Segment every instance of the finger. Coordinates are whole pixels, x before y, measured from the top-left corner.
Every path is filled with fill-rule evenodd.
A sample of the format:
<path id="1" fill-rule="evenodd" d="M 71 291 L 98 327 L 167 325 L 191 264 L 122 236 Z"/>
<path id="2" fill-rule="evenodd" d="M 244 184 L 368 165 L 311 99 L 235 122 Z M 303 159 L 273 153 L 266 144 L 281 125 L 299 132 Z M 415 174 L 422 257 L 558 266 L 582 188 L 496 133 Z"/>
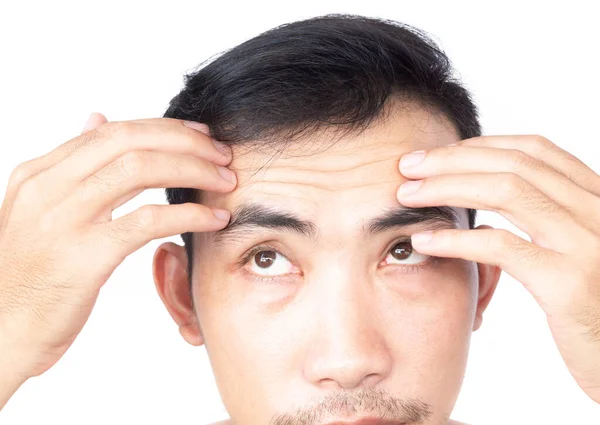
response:
<path id="1" fill-rule="evenodd" d="M 560 252 L 576 252 L 584 241 L 588 241 L 591 236 L 590 232 L 579 224 L 565 209 L 553 201 L 521 177 L 512 173 L 470 173 L 433 176 L 421 181 L 421 187 L 415 192 L 409 195 L 402 195 L 402 185 L 398 192 L 398 199 L 402 204 L 413 207 L 445 205 L 463 208 L 481 209 L 498 212 L 515 225 L 527 233 L 535 243 L 542 247 Z"/>
<path id="2" fill-rule="evenodd" d="M 125 194 L 115 201 L 109 208 L 107 212 L 108 220 L 102 220 L 107 221 L 111 219 L 113 211 L 145 190 L 143 187 L 139 189 L 135 189 Z M 88 131 L 94 128 L 109 121 L 103 114 L 94 112 L 90 116 L 83 128 L 82 132 Z M 210 136 L 211 134 L 210 129 L 207 124 L 195 122 L 195 128 L 200 131 Z M 147 120 L 137 120 L 136 122 L 142 123 L 151 122 L 155 122 L 154 118 Z"/>
<path id="3" fill-rule="evenodd" d="M 461 141 L 456 144 L 458 146 L 467 146 L 471 147 L 482 146 L 506 149 L 515 149 L 520 150 L 532 157 L 547 164 L 587 191 L 600 197 L 600 176 L 578 158 L 567 151 L 561 148 L 543 136 L 537 135 L 494 135 L 490 136 L 483 136 L 466 139 Z"/>
<path id="4" fill-rule="evenodd" d="M 219 219 L 213 214 L 215 210 L 205 205 L 194 203 L 185 203 L 169 205 L 145 205 L 115 220 L 95 225 L 92 229 L 93 237 L 104 247 L 100 247 L 117 256 L 116 261 L 120 262 L 127 256 L 152 240 L 190 232 L 206 232 L 219 230 L 227 226 L 230 216 L 229 211 L 223 210 L 226 217 L 225 221 Z"/>
<path id="5" fill-rule="evenodd" d="M 8 206 L 10 204 L 18 187 L 26 180 L 32 177 L 56 162 L 54 159 L 57 155 L 56 150 L 48 154 L 23 162 L 16 167 L 9 178 L 9 181 L 5 196 L 5 201 Z M 105 116 L 99 113 L 93 112 L 89 117 L 83 128 L 82 133 L 90 130 L 108 121 Z"/>
<path id="6" fill-rule="evenodd" d="M 76 137 L 64 143 L 48 153 L 36 158 L 23 162 L 16 167 L 9 178 L 8 186 L 6 191 L 5 200 L 12 199 L 18 187 L 26 180 L 33 177 L 41 172 L 58 163 L 74 151 L 87 143 L 91 140 L 91 134 L 86 137 Z M 103 114 L 99 113 L 93 112 L 88 119 L 82 130 L 82 134 L 86 133 L 108 122 L 107 118 Z M 131 122 L 154 124 L 161 122 L 162 118 L 133 120 Z M 195 123 L 198 130 L 210 136 L 210 131 L 205 124 Z"/>
<path id="7" fill-rule="evenodd" d="M 83 133 L 92 129 L 94 129 L 98 126 L 109 121 L 104 115 L 97 113 L 92 113 L 88 120 L 84 126 L 82 132 Z M 136 196 L 144 190 L 143 189 L 133 192 L 123 196 L 127 196 L 127 200 L 132 198 Z M 109 221 L 112 217 L 112 212 L 116 207 L 107 212 L 106 214 L 108 217 L 108 219 L 100 221 Z M 117 205 L 121 205 L 121 203 Z"/>
<path id="8" fill-rule="evenodd" d="M 523 151 L 511 148 L 505 149 L 483 146 L 454 146 L 450 147 L 444 146 L 427 152 L 422 162 L 413 167 L 406 168 L 401 165 L 402 174 L 412 179 L 422 179 L 435 175 L 472 173 L 483 172 L 490 173 L 511 172 L 523 178 L 540 191 L 572 214 L 578 222 L 595 231 L 600 230 L 600 217 L 595 221 L 590 215 L 590 211 L 600 211 L 600 197 L 586 190 L 546 163 L 530 156 Z"/>
<path id="9" fill-rule="evenodd" d="M 236 185 L 235 173 L 224 167 L 218 166 L 205 159 L 191 155 L 177 154 L 170 154 L 152 151 L 130 151 L 117 159 L 96 173 L 89 177 L 76 187 L 73 193 L 57 206 L 57 214 L 61 216 L 68 215 L 71 219 L 75 219 L 73 212 L 77 212 L 77 221 L 86 222 L 92 218 L 97 217 L 99 213 L 112 210 L 130 199 L 126 199 L 123 195 L 134 194 L 148 188 L 166 188 L 173 187 L 192 188 L 225 193 L 234 189 Z M 229 175 L 234 180 L 227 180 Z"/>
<path id="10" fill-rule="evenodd" d="M 48 153 L 20 164 L 19 170 L 14 172 L 14 176 L 11 175 L 11 184 L 18 187 L 23 181 L 56 164 L 68 156 L 74 151 L 92 140 L 92 134 L 85 137 L 78 136 L 64 143 Z M 104 115 L 100 113 L 92 113 L 88 119 L 82 131 L 82 135 L 109 122 Z M 151 118 L 127 121 L 133 123 L 155 125 L 162 124 L 166 121 L 181 122 L 181 120 L 166 118 Z M 206 124 L 196 122 L 195 124 L 198 131 L 210 136 L 210 130 Z"/>
<path id="11" fill-rule="evenodd" d="M 95 129 L 84 133 L 76 143 L 79 147 L 74 149 L 63 160 L 32 177 L 39 180 L 34 186 L 41 188 L 44 204 L 55 204 L 73 191 L 76 185 L 125 153 L 134 150 L 151 150 L 175 153 L 196 155 L 209 160 L 219 165 L 228 165 L 232 160 L 230 148 L 228 157 L 217 149 L 212 138 L 186 125 L 180 120 L 163 119 L 153 124 L 142 124 L 134 121 L 112 122 L 106 123 Z"/>
<path id="12" fill-rule="evenodd" d="M 565 262 L 562 254 L 535 245 L 504 229 L 490 229 L 484 228 L 467 230 L 453 229 L 446 229 L 423 233 L 431 234 L 431 240 L 426 243 L 420 243 L 416 234 L 412 234 L 411 243 L 416 250 L 427 255 L 452 258 L 459 258 L 469 261 L 497 266 L 522 283 L 546 311 L 553 311 L 547 308 L 549 303 L 558 305 L 568 289 L 564 281 L 557 282 L 556 277 L 558 272 L 557 267 Z M 539 298 L 539 294 L 544 294 L 544 298 Z M 556 297 L 551 299 L 547 297 Z"/>
<path id="13" fill-rule="evenodd" d="M 11 190 L 11 194 L 26 180 L 36 175 L 40 172 L 55 164 L 69 154 L 76 146 L 76 141 L 81 139 L 74 138 L 50 152 L 39 157 L 23 162 L 16 167 L 9 179 L 9 187 Z M 103 114 L 99 113 L 93 112 L 89 117 L 82 130 L 82 134 L 97 127 L 109 121 Z"/>

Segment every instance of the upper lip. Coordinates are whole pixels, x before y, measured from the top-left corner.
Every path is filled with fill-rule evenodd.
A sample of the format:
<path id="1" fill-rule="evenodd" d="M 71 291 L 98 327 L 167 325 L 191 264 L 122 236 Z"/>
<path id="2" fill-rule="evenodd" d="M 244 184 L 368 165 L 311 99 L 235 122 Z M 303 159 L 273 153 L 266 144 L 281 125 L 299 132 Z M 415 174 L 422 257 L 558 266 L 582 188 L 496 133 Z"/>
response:
<path id="1" fill-rule="evenodd" d="M 336 420 L 323 424 L 324 425 L 406 425 L 405 423 L 397 421 L 389 420 L 382 419 L 373 417 L 366 417 L 350 421 Z"/>

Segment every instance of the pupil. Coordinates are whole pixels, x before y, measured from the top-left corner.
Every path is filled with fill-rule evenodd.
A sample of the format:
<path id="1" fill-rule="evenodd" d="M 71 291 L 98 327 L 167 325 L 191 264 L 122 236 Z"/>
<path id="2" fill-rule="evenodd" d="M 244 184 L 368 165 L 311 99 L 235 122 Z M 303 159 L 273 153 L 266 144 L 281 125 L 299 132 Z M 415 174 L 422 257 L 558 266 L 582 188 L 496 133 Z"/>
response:
<path id="1" fill-rule="evenodd" d="M 393 247 L 392 251 L 392 255 L 397 259 L 401 260 L 405 259 L 410 256 L 412 252 L 412 248 L 407 250 L 406 245 L 411 246 L 410 242 L 400 242 Z"/>
<path id="2" fill-rule="evenodd" d="M 276 253 L 273 251 L 261 251 L 255 255 L 255 260 L 258 266 L 264 268 L 266 268 L 270 266 L 273 262 L 276 257 Z"/>

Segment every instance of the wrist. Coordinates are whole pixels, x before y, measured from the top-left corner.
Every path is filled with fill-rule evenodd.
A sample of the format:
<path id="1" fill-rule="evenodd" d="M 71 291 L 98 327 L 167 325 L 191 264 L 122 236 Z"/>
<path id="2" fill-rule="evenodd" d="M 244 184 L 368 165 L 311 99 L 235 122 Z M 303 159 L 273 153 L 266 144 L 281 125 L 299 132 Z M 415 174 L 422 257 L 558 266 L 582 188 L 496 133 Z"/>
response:
<path id="1" fill-rule="evenodd" d="M 8 371 L 0 369 L 0 374 L 4 375 L 0 379 L 0 412 L 8 401 L 13 395 L 21 386 L 26 380 L 26 379 L 23 380 L 16 377 L 10 377 L 5 375 L 5 372 L 9 372 Z"/>
<path id="2" fill-rule="evenodd" d="M 12 352 L 11 345 L 4 339 L 0 335 L 0 411 L 6 403 L 28 378 L 26 374 L 22 373 L 16 361 L 17 355 Z"/>

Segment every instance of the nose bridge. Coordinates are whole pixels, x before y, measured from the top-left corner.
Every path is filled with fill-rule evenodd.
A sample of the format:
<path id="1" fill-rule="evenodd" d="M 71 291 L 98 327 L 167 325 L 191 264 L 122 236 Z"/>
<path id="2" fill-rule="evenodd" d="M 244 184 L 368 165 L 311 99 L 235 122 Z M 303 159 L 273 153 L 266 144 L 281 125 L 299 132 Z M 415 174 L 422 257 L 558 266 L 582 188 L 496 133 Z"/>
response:
<path id="1" fill-rule="evenodd" d="M 362 385 L 371 386 L 386 377 L 391 367 L 391 358 L 386 346 L 379 315 L 376 310 L 376 289 L 371 281 L 374 277 L 369 275 L 358 261 L 339 255 L 320 267 L 321 272 L 313 276 L 314 280 L 308 284 L 314 292 L 311 297 L 314 302 L 313 311 L 315 323 L 305 370 L 306 377 L 316 385 L 350 388 Z"/>

